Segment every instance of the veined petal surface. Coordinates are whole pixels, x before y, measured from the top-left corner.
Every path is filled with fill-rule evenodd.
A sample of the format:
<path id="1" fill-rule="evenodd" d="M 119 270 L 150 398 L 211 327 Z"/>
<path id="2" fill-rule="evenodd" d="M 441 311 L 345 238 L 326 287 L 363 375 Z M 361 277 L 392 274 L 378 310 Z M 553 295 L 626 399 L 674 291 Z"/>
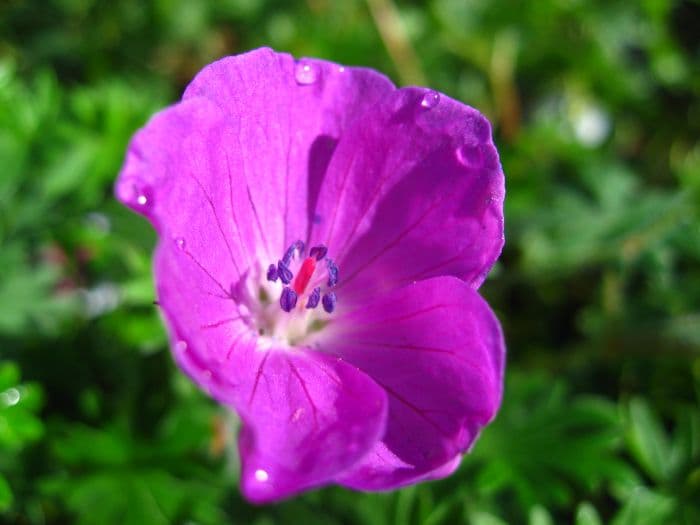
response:
<path id="1" fill-rule="evenodd" d="M 501 400 L 505 359 L 505 346 L 499 323 L 485 301 L 467 284 L 453 277 L 439 277 L 418 282 L 396 290 L 337 318 L 329 330 L 324 347 L 361 369 L 385 389 L 389 397 L 389 410 L 386 433 L 378 447 L 352 472 L 341 476 L 339 481 L 351 487 L 368 490 L 389 489 L 420 480 L 448 475 L 457 466 L 458 456 L 468 450 L 483 427 L 494 418 Z"/>
<path id="2" fill-rule="evenodd" d="M 312 241 L 325 243 L 334 254 L 342 273 L 338 291 L 346 303 L 362 301 L 369 294 L 379 294 L 420 279 L 443 275 L 453 275 L 478 288 L 501 251 L 504 242 L 503 217 L 504 178 L 488 121 L 476 110 L 442 95 L 419 88 L 403 88 L 385 97 L 344 133 L 332 158 L 318 201 L 316 214 L 320 220 L 313 226 Z M 425 107 L 425 97 L 432 97 L 433 105 Z"/>

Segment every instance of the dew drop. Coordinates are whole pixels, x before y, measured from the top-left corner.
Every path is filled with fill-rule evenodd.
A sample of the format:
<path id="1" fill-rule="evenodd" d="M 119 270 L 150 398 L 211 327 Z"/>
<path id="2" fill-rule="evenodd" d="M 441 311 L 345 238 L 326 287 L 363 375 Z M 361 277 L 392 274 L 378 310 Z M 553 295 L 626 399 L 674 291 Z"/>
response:
<path id="1" fill-rule="evenodd" d="M 463 166 L 470 168 L 475 168 L 481 166 L 482 162 L 481 149 L 472 144 L 466 144 L 458 147 L 455 151 L 457 159 Z"/>
<path id="2" fill-rule="evenodd" d="M 21 396 L 19 390 L 15 388 L 10 388 L 0 394 L 0 400 L 4 405 L 8 407 L 16 405 L 20 400 Z"/>
<path id="3" fill-rule="evenodd" d="M 153 204 L 153 194 L 150 187 L 146 185 L 134 185 L 134 190 L 135 202 L 140 206 L 146 208 L 150 208 Z"/>
<path id="4" fill-rule="evenodd" d="M 153 197 L 152 192 L 148 186 L 143 186 L 134 184 L 133 189 L 132 195 L 135 202 L 138 206 L 145 208 L 150 208 L 153 204 Z"/>
<path id="5" fill-rule="evenodd" d="M 421 106 L 425 108 L 431 109 L 438 105 L 440 99 L 440 95 L 435 91 L 428 91 L 423 95 L 421 102 Z"/>
<path id="6" fill-rule="evenodd" d="M 265 470 L 261 469 L 257 469 L 254 473 L 254 478 L 255 476 L 256 481 L 263 483 L 269 480 L 269 475 Z"/>
<path id="7" fill-rule="evenodd" d="M 176 351 L 181 353 L 186 351 L 188 346 L 186 342 L 183 340 L 178 340 L 175 345 L 175 349 Z"/>
<path id="8" fill-rule="evenodd" d="M 476 139 L 480 142 L 485 142 L 489 140 L 491 136 L 491 127 L 489 122 L 484 117 L 480 116 L 473 120 L 472 127 L 473 132 Z"/>
<path id="9" fill-rule="evenodd" d="M 184 251 L 186 248 L 186 242 L 184 238 L 182 237 L 179 237 L 175 238 L 175 243 L 178 248 L 179 249 Z"/>
<path id="10" fill-rule="evenodd" d="M 249 317 L 253 314 L 252 313 L 250 309 L 247 305 L 243 304 L 238 305 L 238 314 L 242 317 L 244 318 Z"/>
<path id="11" fill-rule="evenodd" d="M 117 191 L 117 196 L 124 202 L 144 208 L 150 208 L 153 204 L 153 193 L 150 187 L 140 182 L 140 181 L 131 179 L 119 185 Z"/>
<path id="12" fill-rule="evenodd" d="M 338 68 L 338 72 L 340 73 L 344 73 L 346 70 L 345 66 L 339 66 Z"/>
<path id="13" fill-rule="evenodd" d="M 319 70 L 318 66 L 309 62 L 303 61 L 296 64 L 295 71 L 295 78 L 297 83 L 301 85 L 308 85 L 312 84 L 317 81 L 319 74 Z"/>

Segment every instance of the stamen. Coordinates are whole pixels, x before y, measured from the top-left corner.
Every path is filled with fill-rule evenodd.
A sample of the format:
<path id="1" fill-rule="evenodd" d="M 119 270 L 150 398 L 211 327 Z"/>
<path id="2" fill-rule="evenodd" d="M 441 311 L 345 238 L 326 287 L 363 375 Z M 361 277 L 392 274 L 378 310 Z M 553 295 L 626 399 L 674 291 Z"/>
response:
<path id="1" fill-rule="evenodd" d="M 320 293 L 321 289 L 320 287 L 316 287 L 309 296 L 306 306 L 307 309 L 312 309 L 317 307 L 320 301 L 321 295 Z"/>
<path id="2" fill-rule="evenodd" d="M 326 255 L 328 250 L 326 246 L 322 245 L 318 245 L 311 248 L 309 254 L 310 257 L 313 257 L 318 261 L 322 260 Z"/>
<path id="3" fill-rule="evenodd" d="M 309 282 L 315 270 L 316 265 L 316 261 L 313 257 L 309 257 L 304 260 L 298 272 L 294 282 L 294 290 L 299 294 L 303 294 L 305 289 Z"/>
<path id="4" fill-rule="evenodd" d="M 303 253 L 305 246 L 304 242 L 300 240 L 297 240 L 290 245 L 286 251 L 282 260 L 288 267 L 294 254 L 295 249 L 300 256 Z"/>
<path id="5" fill-rule="evenodd" d="M 335 308 L 337 300 L 335 292 L 329 292 L 324 295 L 322 301 L 324 310 L 328 313 L 332 313 Z"/>
<path id="6" fill-rule="evenodd" d="M 326 290 L 335 286 L 339 279 L 339 269 L 333 260 L 327 257 L 328 249 L 325 245 L 320 244 L 312 246 L 307 257 L 303 259 L 302 255 L 306 247 L 304 241 L 296 240 L 288 247 L 283 256 L 276 264 L 270 264 L 267 269 L 266 277 L 268 281 L 275 282 L 279 279 L 283 285 L 279 301 L 281 309 L 288 313 L 295 309 L 300 300 L 306 302 L 305 309 L 314 309 L 321 303 L 326 312 L 331 313 L 335 310 L 337 302 L 336 293 Z M 318 277 L 314 278 L 317 263 L 325 259 L 327 274 L 327 281 L 325 286 L 321 285 Z M 312 280 L 314 288 L 310 293 L 305 292 Z M 267 304 L 266 300 L 261 297 L 262 304 Z M 325 289 L 326 293 L 321 293 Z"/>
<path id="7" fill-rule="evenodd" d="M 337 284 L 338 280 L 338 268 L 332 259 L 327 259 L 328 278 L 327 285 L 329 287 L 333 287 Z"/>
<path id="8" fill-rule="evenodd" d="M 284 287 L 284 288 L 280 297 L 280 307 L 286 312 L 290 312 L 296 305 L 298 298 L 298 296 L 295 291 L 288 287 Z"/>
<path id="9" fill-rule="evenodd" d="M 281 280 L 285 284 L 289 284 L 293 278 L 293 274 L 286 264 L 282 261 L 278 261 L 278 274 Z"/>
<path id="10" fill-rule="evenodd" d="M 267 272 L 267 280 L 272 282 L 276 282 L 278 278 L 278 271 L 276 265 L 272 264 L 269 265 Z"/>

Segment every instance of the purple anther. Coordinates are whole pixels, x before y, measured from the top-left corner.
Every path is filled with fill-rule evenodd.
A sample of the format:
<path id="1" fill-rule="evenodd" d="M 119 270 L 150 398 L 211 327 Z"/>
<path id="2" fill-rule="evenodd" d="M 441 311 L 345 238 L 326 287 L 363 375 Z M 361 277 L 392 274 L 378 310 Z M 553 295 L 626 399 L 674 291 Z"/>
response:
<path id="1" fill-rule="evenodd" d="M 278 273 L 277 266 L 273 264 L 270 264 L 267 271 L 267 280 L 273 282 L 277 281 L 278 277 Z"/>
<path id="2" fill-rule="evenodd" d="M 318 245 L 311 248 L 309 254 L 310 257 L 315 257 L 317 261 L 319 261 L 323 259 L 326 255 L 328 250 L 326 246 L 322 245 Z"/>
<path id="3" fill-rule="evenodd" d="M 282 260 L 286 264 L 284 265 L 289 265 L 294 254 L 295 249 L 300 256 L 303 253 L 305 246 L 304 242 L 300 240 L 297 240 L 290 245 L 286 251 Z"/>
<path id="4" fill-rule="evenodd" d="M 328 278 L 327 285 L 329 287 L 333 287 L 337 284 L 338 280 L 338 268 L 332 259 L 327 259 Z"/>
<path id="5" fill-rule="evenodd" d="M 278 267 L 277 265 L 278 274 L 281 280 L 285 284 L 289 284 L 294 276 L 293 274 L 286 264 L 282 261 L 278 261 Z"/>
<path id="6" fill-rule="evenodd" d="M 325 294 L 324 293 L 322 301 L 324 310 L 328 313 L 332 313 L 335 308 L 337 300 L 336 296 L 334 292 L 329 292 Z"/>
<path id="7" fill-rule="evenodd" d="M 321 291 L 320 287 L 316 287 L 309 296 L 307 301 L 306 308 L 311 309 L 316 308 L 319 303 L 321 296 Z"/>
<path id="8" fill-rule="evenodd" d="M 289 287 L 284 287 L 282 293 L 280 297 L 280 306 L 285 312 L 289 312 L 295 307 L 297 303 L 298 297 L 297 293 Z"/>

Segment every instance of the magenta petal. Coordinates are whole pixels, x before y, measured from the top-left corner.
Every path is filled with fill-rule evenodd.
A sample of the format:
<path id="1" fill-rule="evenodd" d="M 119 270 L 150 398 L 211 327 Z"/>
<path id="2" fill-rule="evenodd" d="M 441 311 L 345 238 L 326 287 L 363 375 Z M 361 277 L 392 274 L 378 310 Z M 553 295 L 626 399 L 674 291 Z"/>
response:
<path id="1" fill-rule="evenodd" d="M 387 489 L 413 482 L 448 475 L 458 464 L 458 455 L 469 449 L 483 427 L 493 419 L 500 405 L 503 383 L 505 348 L 499 323 L 484 300 L 464 282 L 452 277 L 438 277 L 403 287 L 337 319 L 325 343 L 326 347 L 371 376 L 389 394 L 389 413 L 386 433 L 381 444 L 353 471 L 340 477 L 338 481 L 350 487 L 369 490 Z"/>
<path id="2" fill-rule="evenodd" d="M 188 261 L 171 242 L 159 245 L 156 262 L 160 301 L 173 337 L 175 359 L 191 378 L 218 401 L 236 410 L 244 423 L 239 439 L 242 466 L 241 485 L 245 497 L 254 502 L 274 501 L 306 489 L 331 482 L 362 459 L 383 435 L 386 422 L 387 394 L 367 375 L 339 358 L 303 348 L 273 347 L 257 336 L 235 312 L 235 304 L 229 299 L 208 297 L 194 293 L 202 276 L 192 270 Z"/>
<path id="3" fill-rule="evenodd" d="M 183 98 L 204 97 L 216 103 L 229 119 L 239 121 L 240 128 L 238 145 L 248 156 L 249 179 L 257 181 L 251 188 L 251 196 L 256 203 L 262 224 L 270 227 L 280 225 L 277 229 L 284 234 L 284 248 L 296 239 L 306 239 L 309 218 L 313 219 L 318 192 L 335 146 L 347 126 L 358 119 L 379 100 L 389 95 L 395 88 L 387 78 L 374 70 L 343 66 L 317 59 L 295 59 L 291 55 L 263 48 L 243 54 L 219 60 L 204 68 L 189 85 Z"/>
<path id="4" fill-rule="evenodd" d="M 181 270 L 189 276 L 182 292 L 188 295 L 187 302 L 201 308 L 222 298 L 231 297 L 233 288 L 258 265 L 266 265 L 279 259 L 292 239 L 305 238 L 308 230 L 308 214 L 314 207 L 307 202 L 315 199 L 335 144 L 347 125 L 394 88 L 384 76 L 367 69 L 346 67 L 318 60 L 296 61 L 289 55 L 261 49 L 240 56 L 225 58 L 205 68 L 188 87 L 184 101 L 157 114 L 131 141 L 125 162 L 116 185 L 116 196 L 128 206 L 149 218 L 160 235 L 162 243 L 174 243 L 180 248 Z M 314 72 L 314 82 L 300 83 L 297 78 L 299 65 Z M 203 315 L 200 325 L 219 322 L 222 317 Z M 229 345 L 224 345 L 212 352 L 227 353 Z M 164 281 L 156 268 L 156 281 Z"/>
<path id="5" fill-rule="evenodd" d="M 361 120 L 344 134 L 333 156 L 318 202 L 317 211 L 320 221 L 313 229 L 312 241 L 326 244 L 335 257 L 341 272 L 337 294 L 344 301 L 359 300 L 369 294 L 380 293 L 417 280 L 440 275 L 455 275 L 477 288 L 500 253 L 504 241 L 503 224 L 504 177 L 492 139 L 489 123 L 479 112 L 445 96 L 417 88 L 407 88 L 393 92 L 365 114 Z"/>
<path id="6" fill-rule="evenodd" d="M 330 482 L 363 458 L 383 435 L 386 421 L 387 404 L 386 395 L 368 376 L 340 360 L 317 352 L 303 350 L 291 353 L 275 350 L 250 356 L 257 365 L 257 372 L 251 376 L 250 396 L 245 406 L 238 408 L 245 425 L 239 439 L 242 462 L 242 490 L 248 499 L 255 502 L 265 502 L 279 499 L 309 488 Z"/>
<path id="7" fill-rule="evenodd" d="M 236 282 L 255 261 L 254 257 L 259 248 L 264 254 L 269 243 L 282 244 L 281 236 L 257 227 L 255 205 L 249 198 L 249 188 L 255 179 L 247 179 L 244 158 L 239 149 L 232 147 L 240 130 L 233 123 L 226 121 L 217 107 L 204 98 L 187 101 L 160 112 L 133 138 L 116 186 L 117 197 L 128 206 L 149 218 L 160 236 L 161 243 L 177 245 L 182 257 L 189 260 L 190 272 L 202 277 L 203 286 L 193 287 L 191 294 L 227 295 L 231 284 Z"/>
<path id="8" fill-rule="evenodd" d="M 369 69 L 346 67 L 320 60 L 306 59 L 297 62 L 290 55 L 276 53 L 269 49 L 260 49 L 238 56 L 225 58 L 206 67 L 189 85 L 181 103 L 156 115 L 133 139 L 116 187 L 117 197 L 134 210 L 148 216 L 162 235 L 166 230 L 189 241 L 191 236 L 210 235 L 216 242 L 216 253 L 241 250 L 249 256 L 262 253 L 271 261 L 277 260 L 292 241 L 306 238 L 321 183 L 337 141 L 348 125 L 395 88 L 386 77 Z M 235 252 L 233 257 L 243 273 L 250 261 Z M 299 68 L 313 72 L 312 83 L 308 75 L 299 81 Z M 198 216 L 188 229 L 190 214 L 196 211 Z M 226 237 L 231 247 L 222 246 L 222 240 L 214 237 Z"/>

